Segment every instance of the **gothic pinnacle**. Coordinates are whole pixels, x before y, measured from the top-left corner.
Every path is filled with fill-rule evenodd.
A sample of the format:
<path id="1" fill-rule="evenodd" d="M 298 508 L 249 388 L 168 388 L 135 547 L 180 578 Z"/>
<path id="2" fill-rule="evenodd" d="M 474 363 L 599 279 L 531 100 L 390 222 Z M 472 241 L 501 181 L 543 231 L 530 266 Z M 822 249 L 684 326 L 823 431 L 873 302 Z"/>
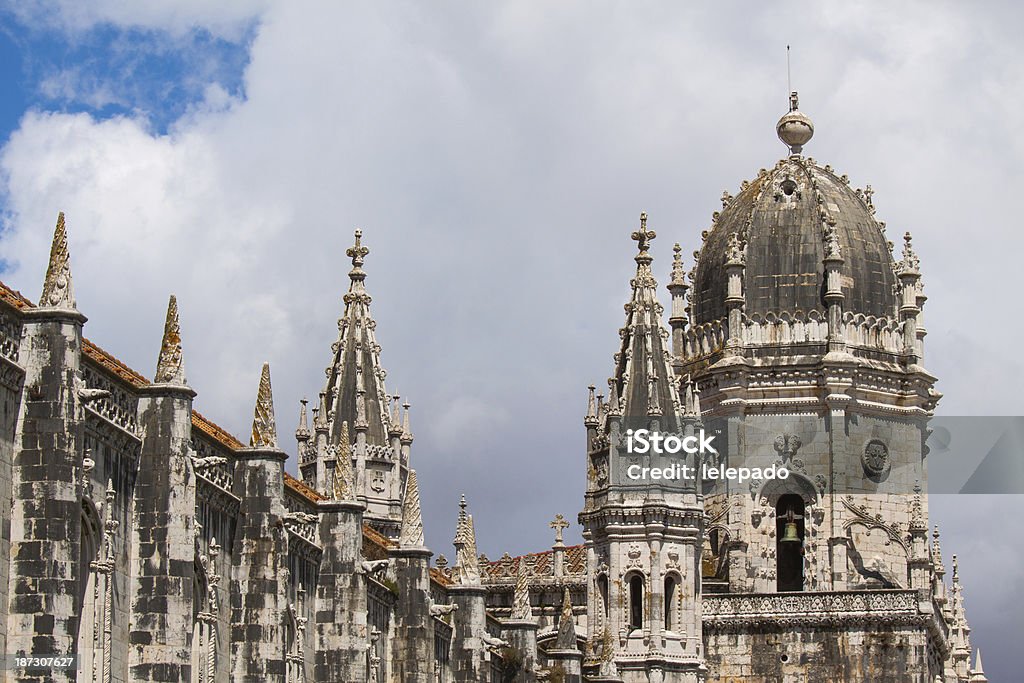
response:
<path id="1" fill-rule="evenodd" d="M 262 369 L 254 415 L 250 447 L 277 449 L 277 436 L 272 393 L 269 363 L 264 363 Z"/>
<path id="2" fill-rule="evenodd" d="M 64 213 L 60 212 L 58 216 L 51 247 L 50 256 L 39 305 L 43 307 L 47 307 L 76 310 L 76 305 L 73 290 Z"/>
<path id="3" fill-rule="evenodd" d="M 512 619 L 523 621 L 532 621 L 533 617 L 530 598 L 529 583 L 530 575 L 527 568 L 525 556 L 519 558 L 517 576 L 513 596 L 513 605 L 511 615 Z"/>
<path id="4" fill-rule="evenodd" d="M 457 525 L 456 533 L 453 543 L 456 549 L 456 571 L 455 578 L 458 583 L 464 585 L 480 585 L 480 572 L 473 518 L 466 512 L 466 499 L 462 494 L 459 504 L 460 508 Z"/>
<path id="5" fill-rule="evenodd" d="M 577 639 L 571 599 L 569 588 L 565 586 L 563 594 L 563 602 L 558 627 L 558 632 L 556 644 L 556 648 L 562 650 L 570 650 L 577 649 Z"/>
<path id="6" fill-rule="evenodd" d="M 589 392 L 587 412 L 584 419 L 585 426 L 590 427 L 596 427 L 599 423 L 597 411 L 597 406 L 595 398 L 595 392 L 596 388 L 593 384 L 588 387 Z"/>
<path id="7" fill-rule="evenodd" d="M 186 381 L 182 353 L 179 316 L 176 298 L 172 293 L 169 298 L 161 347 L 154 382 L 159 383 L 185 385 Z"/>
<path id="8" fill-rule="evenodd" d="M 411 405 L 407 399 L 402 405 L 403 410 L 402 429 L 403 433 L 401 439 L 402 443 L 411 444 L 415 438 L 412 432 L 411 433 L 410 422 L 409 409 Z"/>
<path id="9" fill-rule="evenodd" d="M 305 399 L 298 402 L 302 405 L 299 409 L 299 426 L 295 428 L 295 438 L 300 441 L 305 441 L 309 439 L 309 419 L 306 414 L 306 404 L 310 402 Z"/>
<path id="10" fill-rule="evenodd" d="M 682 249 L 679 243 L 673 244 L 673 257 L 672 276 L 668 286 L 670 290 L 674 287 L 680 287 L 685 288 L 689 286 L 686 283 L 686 272 L 683 266 L 681 253 Z"/>
<path id="11" fill-rule="evenodd" d="M 411 547 L 422 548 L 425 543 L 420 500 L 416 470 L 410 469 L 408 475 L 405 494 L 402 507 L 402 522 L 400 536 L 400 547 Z"/>

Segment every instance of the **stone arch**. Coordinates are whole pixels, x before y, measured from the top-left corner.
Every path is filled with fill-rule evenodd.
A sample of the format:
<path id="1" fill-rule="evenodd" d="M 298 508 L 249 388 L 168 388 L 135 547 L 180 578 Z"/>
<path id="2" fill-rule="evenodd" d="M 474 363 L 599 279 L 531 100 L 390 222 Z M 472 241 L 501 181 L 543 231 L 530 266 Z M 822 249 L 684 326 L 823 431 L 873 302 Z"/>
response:
<path id="1" fill-rule="evenodd" d="M 623 581 L 626 597 L 626 616 L 627 630 L 630 632 L 643 629 L 645 616 L 645 604 L 647 589 L 647 578 L 641 570 L 633 569 L 624 574 Z"/>

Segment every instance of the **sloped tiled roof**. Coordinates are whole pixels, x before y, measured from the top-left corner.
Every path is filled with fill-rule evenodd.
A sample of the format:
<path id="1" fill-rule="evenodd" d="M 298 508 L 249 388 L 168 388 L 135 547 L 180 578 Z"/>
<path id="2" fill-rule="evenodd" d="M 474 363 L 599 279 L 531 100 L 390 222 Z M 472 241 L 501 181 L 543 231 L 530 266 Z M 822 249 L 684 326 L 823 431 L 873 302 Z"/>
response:
<path id="1" fill-rule="evenodd" d="M 513 557 L 507 554 L 498 560 L 482 562 L 481 566 L 487 578 L 496 580 L 507 578 L 514 578 L 518 575 L 521 562 L 525 564 L 529 573 L 535 576 L 553 575 L 553 550 L 547 550 L 542 552 Z M 586 551 L 584 545 L 565 546 L 566 575 L 584 574 L 586 570 Z"/>

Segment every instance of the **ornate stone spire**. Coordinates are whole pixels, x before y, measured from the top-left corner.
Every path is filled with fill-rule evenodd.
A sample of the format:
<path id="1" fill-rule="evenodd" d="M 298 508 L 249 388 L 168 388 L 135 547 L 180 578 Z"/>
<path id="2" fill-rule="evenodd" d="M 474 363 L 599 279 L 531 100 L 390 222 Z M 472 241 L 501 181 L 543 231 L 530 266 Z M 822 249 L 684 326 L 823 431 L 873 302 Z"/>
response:
<path id="1" fill-rule="evenodd" d="M 339 442 L 336 448 L 336 461 L 332 485 L 332 495 L 335 500 L 355 500 L 354 479 L 354 474 L 352 462 L 351 444 L 347 422 L 342 422 Z"/>
<path id="2" fill-rule="evenodd" d="M 973 670 L 971 672 L 970 683 L 987 683 L 988 679 L 985 675 L 983 668 L 981 652 L 979 647 L 976 652 L 975 662 Z"/>
<path id="3" fill-rule="evenodd" d="M 409 471 L 402 511 L 402 522 L 400 538 L 400 547 L 424 547 L 425 542 L 417 477 L 415 470 L 410 469 Z"/>
<path id="4" fill-rule="evenodd" d="M 562 650 L 577 649 L 577 639 L 571 599 L 569 588 L 564 587 L 563 602 L 558 627 L 558 633 L 556 643 L 556 648 Z"/>
<path id="5" fill-rule="evenodd" d="M 920 260 L 913 248 L 912 243 L 912 236 L 909 231 L 904 233 L 904 242 L 902 254 L 902 259 L 896 266 L 898 273 L 919 274 L 920 270 Z"/>
<path id="6" fill-rule="evenodd" d="M 269 363 L 264 363 L 262 369 L 254 415 L 250 446 L 254 448 L 262 448 L 277 449 L 277 435 L 271 384 Z"/>
<path id="7" fill-rule="evenodd" d="M 526 563 L 525 556 L 519 558 L 517 577 L 514 590 L 512 611 L 511 616 L 513 620 L 531 621 L 533 617 L 530 599 L 529 584 L 530 575 Z"/>
<path id="8" fill-rule="evenodd" d="M 680 405 L 675 376 L 668 347 L 669 333 L 662 321 L 663 308 L 656 295 L 657 284 L 651 268 L 652 258 L 649 250 L 656 233 L 647 227 L 647 213 L 641 213 L 640 228 L 632 233 L 632 239 L 637 242 L 638 252 L 634 258 L 637 264 L 636 274 L 631 281 L 632 294 L 630 302 L 625 305 L 626 323 L 620 330 L 621 343 L 619 352 L 615 356 L 616 370 L 610 382 L 609 415 L 615 415 L 620 411 L 628 420 L 643 421 L 649 417 L 661 420 L 660 429 L 670 431 L 677 427 L 680 416 L 675 408 Z M 617 407 L 620 400 L 625 404 Z"/>
<path id="9" fill-rule="evenodd" d="M 588 387 L 589 393 L 587 411 L 584 420 L 585 427 L 595 427 L 599 424 L 596 399 L 595 398 L 595 392 L 596 388 L 593 384 Z"/>
<path id="10" fill-rule="evenodd" d="M 388 407 L 398 408 L 385 388 L 385 372 L 380 361 L 381 348 L 375 337 L 376 324 L 370 312 L 371 298 L 365 287 L 366 273 L 364 269 L 365 258 L 371 252 L 362 242 L 362 231 L 356 230 L 354 245 L 346 250 L 346 254 L 351 260 L 352 267 L 349 273 L 350 285 L 344 297 L 344 311 L 338 322 L 339 337 L 332 347 L 333 358 L 326 371 L 325 410 L 321 410 L 321 419 L 327 421 L 332 443 L 337 441 L 341 422 L 346 420 L 352 429 L 366 434 L 366 442 L 371 445 L 389 446 L 392 432 L 398 434 L 399 427 L 395 426 L 396 416 Z"/>
<path id="11" fill-rule="evenodd" d="M 309 427 L 307 409 L 308 400 L 304 397 L 300 402 L 300 410 L 299 423 L 295 433 L 296 439 L 301 442 L 307 441 L 310 437 L 311 433 Z"/>
<path id="12" fill-rule="evenodd" d="M 64 213 L 59 212 L 53 238 L 48 266 L 44 281 L 42 293 L 39 303 L 40 307 L 47 307 L 76 310 L 76 304 L 73 289 Z"/>
<path id="13" fill-rule="evenodd" d="M 402 425 L 402 435 L 401 440 L 403 444 L 411 444 L 415 438 L 410 427 L 410 420 L 409 409 L 411 405 L 407 399 L 402 405 L 403 410 Z"/>
<path id="14" fill-rule="evenodd" d="M 467 506 L 465 496 L 462 494 L 460 501 L 460 509 L 455 537 L 453 543 L 456 549 L 456 556 L 455 581 L 463 585 L 479 585 L 481 579 L 473 519 L 466 511 Z"/>
<path id="15" fill-rule="evenodd" d="M 176 298 L 172 293 L 169 299 L 161 347 L 154 382 L 181 385 L 185 385 L 186 381 L 183 361 L 178 308 Z"/>

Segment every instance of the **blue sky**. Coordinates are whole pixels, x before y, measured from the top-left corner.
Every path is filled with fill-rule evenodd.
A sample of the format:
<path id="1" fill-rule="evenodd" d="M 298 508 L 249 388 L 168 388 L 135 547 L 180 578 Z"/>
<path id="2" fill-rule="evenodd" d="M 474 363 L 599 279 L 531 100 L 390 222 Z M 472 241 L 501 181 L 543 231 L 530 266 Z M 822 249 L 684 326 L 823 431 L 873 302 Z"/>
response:
<path id="1" fill-rule="evenodd" d="M 179 296 L 189 382 L 198 391 L 197 408 L 238 435 L 247 433 L 261 363 L 271 361 L 281 433 L 292 430 L 300 399 L 320 390 L 350 265 L 343 255 L 357 226 L 371 250 L 366 266 L 389 388 L 410 396 L 428 545 L 449 555 L 459 492 L 467 492 L 482 551 L 493 557 L 543 549 L 552 542 L 547 522 L 558 512 L 573 520 L 583 501 L 582 420 L 588 383 L 601 384 L 611 370 L 633 265 L 629 234 L 644 209 L 659 237 L 653 247 L 657 277 L 666 283 L 673 241 L 695 250 L 721 195 L 784 155 L 773 128 L 786 106 L 785 44 L 793 44 L 793 80 L 817 131 L 806 152 L 875 190 L 875 203 L 892 236 L 913 230 L 928 292 L 926 366 L 939 377 L 945 414 L 1024 414 L 1019 391 L 1024 369 L 1011 341 L 1024 337 L 1024 319 L 1011 313 L 1024 234 L 1014 199 L 1024 181 L 1024 146 L 1018 123 L 1024 104 L 1024 49 L 1015 31 L 1024 20 L 1016 3 L 970 6 L 951 3 L 735 5 L 583 2 L 455 4 L 262 2 L 239 0 L 144 3 L 27 0 L 0 4 L 0 254 L 5 283 L 37 296 L 56 211 L 67 212 L 76 291 L 89 337 L 147 375 L 153 370 L 168 293 Z M 944 526 L 943 552 L 960 554 L 969 616 L 992 678 L 1015 671 L 1014 641 L 1021 628 L 1024 549 L 1002 529 L 1024 512 L 1019 496 L 934 499 L 931 518 Z"/>
<path id="2" fill-rule="evenodd" d="M 242 80 L 256 23 L 252 22 L 243 34 L 229 38 L 214 35 L 200 26 L 177 36 L 155 28 L 119 26 L 108 21 L 68 33 L 49 26 L 27 25 L 9 13 L 0 15 L 0 76 L 4 85 L 4 97 L 0 105 L 0 139 L 6 140 L 16 128 L 22 115 L 29 109 L 72 113 L 84 111 L 97 118 L 129 116 L 144 120 L 155 134 L 166 134 L 171 125 L 207 96 L 208 88 L 217 87 L 230 97 L 243 97 Z"/>

